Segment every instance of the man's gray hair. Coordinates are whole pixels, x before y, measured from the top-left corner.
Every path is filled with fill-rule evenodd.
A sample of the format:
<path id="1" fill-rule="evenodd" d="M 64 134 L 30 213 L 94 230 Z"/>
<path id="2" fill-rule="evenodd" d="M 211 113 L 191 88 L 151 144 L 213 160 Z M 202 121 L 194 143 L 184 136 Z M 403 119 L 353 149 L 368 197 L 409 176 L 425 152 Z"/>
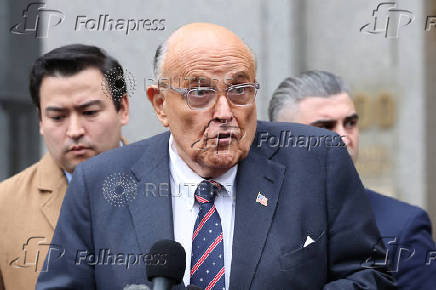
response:
<path id="1" fill-rule="evenodd" d="M 277 121 L 280 111 L 286 107 L 296 112 L 298 104 L 300 101 L 308 97 L 328 97 L 346 92 L 350 96 L 350 91 L 341 78 L 329 72 L 312 70 L 304 72 L 297 77 L 288 77 L 281 82 L 278 87 L 273 93 L 272 98 L 269 104 L 268 112 L 270 121 Z"/>
<path id="2" fill-rule="evenodd" d="M 167 41 L 164 42 L 158 46 L 157 50 L 156 50 L 153 62 L 153 71 L 156 82 L 160 79 L 162 72 L 163 67 L 163 63 L 164 57 L 167 51 Z"/>

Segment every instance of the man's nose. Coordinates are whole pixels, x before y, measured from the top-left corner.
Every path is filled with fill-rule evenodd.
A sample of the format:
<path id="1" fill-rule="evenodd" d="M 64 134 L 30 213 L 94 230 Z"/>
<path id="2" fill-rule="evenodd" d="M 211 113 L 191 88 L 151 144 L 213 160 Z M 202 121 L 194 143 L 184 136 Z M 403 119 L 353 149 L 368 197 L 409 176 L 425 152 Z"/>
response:
<path id="1" fill-rule="evenodd" d="M 224 121 L 231 121 L 233 117 L 233 113 L 228 100 L 226 96 L 222 94 L 217 97 L 216 105 L 215 103 L 214 119 L 218 119 Z"/>
<path id="2" fill-rule="evenodd" d="M 84 135 L 85 131 L 82 125 L 79 117 L 74 114 L 72 114 L 70 118 L 69 126 L 67 130 L 67 136 L 72 139 L 78 139 L 82 137 Z"/>

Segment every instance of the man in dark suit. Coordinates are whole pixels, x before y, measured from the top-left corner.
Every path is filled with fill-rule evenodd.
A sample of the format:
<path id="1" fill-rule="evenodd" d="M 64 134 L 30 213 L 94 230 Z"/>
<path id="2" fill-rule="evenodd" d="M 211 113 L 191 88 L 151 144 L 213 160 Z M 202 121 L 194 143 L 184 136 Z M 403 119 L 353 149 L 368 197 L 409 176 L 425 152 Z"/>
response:
<path id="1" fill-rule="evenodd" d="M 161 123 L 171 131 L 97 157 L 78 166 L 68 189 L 52 243 L 64 247 L 63 255 L 45 262 L 50 268 L 39 276 L 37 289 L 123 289 L 127 284 L 147 284 L 143 257 L 155 242 L 162 239 L 173 239 L 181 243 L 187 252 L 187 269 L 182 282 L 210 289 L 393 289 L 391 278 L 374 262 L 384 258 L 386 249 L 378 243 L 380 238 L 369 203 L 354 167 L 339 136 L 328 131 L 306 126 L 257 122 L 255 96 L 259 86 L 255 79 L 255 63 L 253 54 L 235 34 L 223 27 L 205 23 L 195 23 L 181 27 L 156 51 L 155 62 L 156 77 L 164 81 L 147 89 L 147 94 Z M 306 140 L 319 141 L 319 145 L 309 149 L 306 144 L 274 144 L 275 140 L 291 132 Z"/>
<path id="2" fill-rule="evenodd" d="M 274 92 L 269 108 L 270 121 L 293 122 L 306 124 L 331 130 L 342 136 L 352 159 L 356 161 L 358 156 L 359 136 L 358 117 L 348 89 L 339 77 L 331 73 L 323 71 L 307 71 L 296 77 L 290 77 L 285 79 Z M 427 265 L 428 253 L 435 250 L 435 246 L 431 232 L 431 223 L 426 212 L 420 208 L 383 195 L 368 189 L 365 189 L 376 217 L 376 222 L 388 250 L 389 270 L 397 280 L 399 289 L 433 289 L 436 281 L 436 263 Z"/>

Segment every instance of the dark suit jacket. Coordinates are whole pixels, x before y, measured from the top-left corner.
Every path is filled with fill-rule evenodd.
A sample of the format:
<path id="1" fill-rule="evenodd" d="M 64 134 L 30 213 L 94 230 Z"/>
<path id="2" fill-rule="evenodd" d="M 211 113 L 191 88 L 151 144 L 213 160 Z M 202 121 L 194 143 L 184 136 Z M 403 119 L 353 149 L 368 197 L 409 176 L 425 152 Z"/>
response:
<path id="1" fill-rule="evenodd" d="M 432 235 L 431 223 L 426 212 L 420 208 L 411 205 L 380 194 L 370 190 L 366 190 L 368 196 L 374 210 L 377 225 L 388 250 L 389 266 L 389 270 L 398 282 L 398 289 L 436 289 L 436 262 L 432 261 L 431 265 L 426 265 L 428 251 L 436 251 Z"/>
<path id="2" fill-rule="evenodd" d="M 383 259 L 385 254 L 384 247 L 375 246 L 380 238 L 370 204 L 350 158 L 342 143 L 336 141 L 336 146 L 321 144 L 310 149 L 293 143 L 288 145 L 261 142 L 266 136 L 285 134 L 297 136 L 334 136 L 330 131 L 296 124 L 258 122 L 256 137 L 247 158 L 239 163 L 236 181 L 237 188 L 230 289 L 345 289 L 393 289 L 391 278 L 380 270 L 360 265 L 371 256 L 374 245 L 377 251 L 373 256 Z M 128 268 L 111 260 L 93 266 L 83 262 L 85 250 L 101 253 L 102 249 L 110 249 L 111 253 L 146 253 L 157 240 L 174 238 L 171 196 L 169 192 L 169 161 L 168 146 L 169 132 L 105 153 L 80 164 L 76 169 L 71 183 L 68 188 L 52 243 L 65 247 L 65 255 L 49 262 L 49 270 L 40 274 L 36 289 L 121 289 L 127 284 L 147 284 L 144 263 L 139 263 Z M 268 206 L 255 202 L 259 191 L 268 198 Z M 308 235 L 315 241 L 307 247 L 303 247 Z M 132 182 L 136 182 L 136 190 L 130 190 Z M 119 202 L 119 196 L 124 196 L 126 202 Z M 114 189 L 111 193 L 110 184 Z"/>

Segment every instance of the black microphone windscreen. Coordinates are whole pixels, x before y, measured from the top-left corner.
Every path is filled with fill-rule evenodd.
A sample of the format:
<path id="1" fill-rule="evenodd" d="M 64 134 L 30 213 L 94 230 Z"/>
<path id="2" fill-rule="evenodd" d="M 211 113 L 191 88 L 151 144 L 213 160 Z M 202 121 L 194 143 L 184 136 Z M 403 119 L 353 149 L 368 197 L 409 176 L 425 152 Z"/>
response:
<path id="1" fill-rule="evenodd" d="M 149 253 L 149 259 L 146 266 L 147 277 L 150 282 L 155 277 L 165 277 L 173 280 L 175 284 L 179 284 L 182 282 L 186 266 L 186 253 L 184 249 L 180 243 L 170 240 L 160 240 L 153 245 Z"/>

